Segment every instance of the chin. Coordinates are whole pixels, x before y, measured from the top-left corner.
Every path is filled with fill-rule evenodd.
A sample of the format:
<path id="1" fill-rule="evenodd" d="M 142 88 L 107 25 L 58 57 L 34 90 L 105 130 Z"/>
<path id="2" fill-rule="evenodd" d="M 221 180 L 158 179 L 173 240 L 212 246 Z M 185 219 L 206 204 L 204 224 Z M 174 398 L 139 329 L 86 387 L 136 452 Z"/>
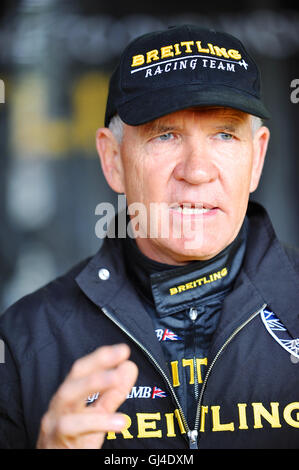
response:
<path id="1" fill-rule="evenodd" d="M 206 260 L 214 257 L 228 246 L 234 238 L 234 234 L 231 227 L 236 225 L 230 222 L 232 220 L 223 219 L 223 215 L 226 215 L 222 213 L 222 218 L 219 222 L 218 218 L 216 223 L 213 219 L 211 224 L 210 220 L 213 218 L 211 216 L 206 223 L 201 217 L 196 225 L 190 225 L 190 229 L 186 225 L 186 229 L 181 238 L 175 236 L 175 233 L 181 233 L 179 232 L 172 231 L 170 237 L 167 241 L 165 239 L 165 248 L 169 253 L 172 252 L 173 256 L 178 260 L 185 263 L 192 260 Z"/>
<path id="2" fill-rule="evenodd" d="M 174 260 L 181 264 L 196 260 L 207 260 L 212 258 L 222 251 L 227 245 L 224 243 L 214 242 L 216 243 L 211 243 L 211 241 L 203 242 L 199 240 L 189 239 L 185 239 L 174 242 L 168 245 L 165 251 L 169 252 Z"/>

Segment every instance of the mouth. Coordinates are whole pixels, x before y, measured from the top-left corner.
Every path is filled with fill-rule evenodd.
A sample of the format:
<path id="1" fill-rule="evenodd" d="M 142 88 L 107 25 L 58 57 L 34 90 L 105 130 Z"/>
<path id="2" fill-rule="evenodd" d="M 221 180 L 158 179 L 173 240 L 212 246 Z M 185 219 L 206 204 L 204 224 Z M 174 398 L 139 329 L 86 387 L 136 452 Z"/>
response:
<path id="1" fill-rule="evenodd" d="M 218 208 L 210 204 L 206 203 L 202 203 L 196 202 L 197 203 L 189 202 L 179 202 L 181 203 L 176 203 L 170 206 L 170 210 L 178 214 L 185 215 L 201 215 L 199 216 L 215 213 Z"/>

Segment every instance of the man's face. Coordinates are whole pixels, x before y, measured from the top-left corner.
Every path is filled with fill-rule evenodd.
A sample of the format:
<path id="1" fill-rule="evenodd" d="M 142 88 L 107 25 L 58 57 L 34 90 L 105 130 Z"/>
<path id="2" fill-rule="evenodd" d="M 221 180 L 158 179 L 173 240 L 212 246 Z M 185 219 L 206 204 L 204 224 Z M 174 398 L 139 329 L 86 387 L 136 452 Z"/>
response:
<path id="1" fill-rule="evenodd" d="M 147 238 L 136 238 L 138 246 L 145 255 L 158 261 L 170 264 L 183 264 L 191 260 L 208 259 L 216 255 L 234 240 L 243 222 L 247 207 L 250 192 L 255 190 L 259 180 L 268 134 L 261 145 L 261 137 L 253 136 L 251 116 L 242 112 L 228 108 L 202 108 L 185 110 L 173 113 L 144 125 L 134 126 L 125 125 L 123 141 L 121 147 L 122 183 L 129 207 L 133 203 L 142 203 L 146 209 L 147 218 L 139 214 L 139 234 L 142 228 L 147 234 Z M 150 219 L 160 229 L 167 217 L 169 221 L 169 233 L 167 237 L 150 237 Z M 159 203 L 165 210 L 152 214 L 150 218 L 151 203 Z M 182 228 L 178 237 L 178 226 Z M 184 206 L 190 210 L 183 210 Z"/>

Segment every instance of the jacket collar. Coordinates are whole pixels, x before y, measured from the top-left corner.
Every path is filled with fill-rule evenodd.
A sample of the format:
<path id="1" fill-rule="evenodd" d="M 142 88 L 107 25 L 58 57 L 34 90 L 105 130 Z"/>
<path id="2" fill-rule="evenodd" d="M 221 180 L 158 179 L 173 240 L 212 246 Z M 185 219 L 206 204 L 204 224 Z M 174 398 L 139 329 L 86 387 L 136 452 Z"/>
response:
<path id="1" fill-rule="evenodd" d="M 299 317 L 297 307 L 299 299 L 299 276 L 281 244 L 277 238 L 270 220 L 265 210 L 260 204 L 254 203 L 250 203 L 247 212 L 250 222 L 247 248 L 244 261 L 244 270 L 250 281 L 268 306 L 279 318 L 294 338 L 299 337 Z"/>
<path id="2" fill-rule="evenodd" d="M 108 312 L 122 329 L 127 331 L 153 356 L 170 380 L 169 370 L 166 365 L 164 355 L 161 347 L 157 340 L 155 333 L 153 324 L 151 319 L 128 277 L 124 263 L 123 244 L 120 239 L 112 239 L 106 238 L 100 251 L 96 254 L 79 274 L 76 278 L 76 282 L 89 299 L 102 310 L 101 314 Z"/>

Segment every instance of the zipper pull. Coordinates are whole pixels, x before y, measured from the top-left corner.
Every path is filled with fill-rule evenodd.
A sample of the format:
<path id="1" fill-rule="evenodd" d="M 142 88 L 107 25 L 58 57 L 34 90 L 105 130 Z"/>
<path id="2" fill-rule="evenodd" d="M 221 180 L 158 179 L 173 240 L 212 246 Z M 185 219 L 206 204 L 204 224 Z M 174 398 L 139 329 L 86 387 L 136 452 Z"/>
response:
<path id="1" fill-rule="evenodd" d="M 196 308 L 192 307 L 191 307 L 189 311 L 189 318 L 192 319 L 190 320 L 194 322 L 197 318 L 198 314 L 198 310 Z"/>
<path id="2" fill-rule="evenodd" d="M 189 444 L 189 448 L 192 449 L 198 449 L 197 439 L 198 435 L 198 431 L 196 430 L 192 430 L 188 431 Z"/>

